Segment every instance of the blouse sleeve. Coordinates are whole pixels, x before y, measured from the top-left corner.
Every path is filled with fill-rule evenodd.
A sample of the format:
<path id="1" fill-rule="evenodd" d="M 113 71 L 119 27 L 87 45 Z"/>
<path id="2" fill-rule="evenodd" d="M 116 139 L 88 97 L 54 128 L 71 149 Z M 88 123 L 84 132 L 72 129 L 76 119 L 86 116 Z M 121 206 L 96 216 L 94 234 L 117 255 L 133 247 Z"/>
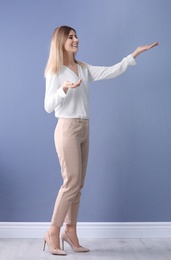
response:
<path id="1" fill-rule="evenodd" d="M 106 79 L 110 79 L 118 76 L 127 70 L 128 66 L 131 66 L 136 65 L 136 62 L 132 55 L 131 54 L 126 57 L 122 59 L 122 61 L 114 65 L 109 67 L 98 66 L 86 65 L 88 66 L 89 76 L 89 82 L 94 81 Z"/>
<path id="2" fill-rule="evenodd" d="M 59 84 L 58 80 L 57 75 L 49 74 L 46 77 L 46 87 L 44 103 L 44 107 L 46 111 L 46 112 L 50 113 L 54 111 L 55 109 L 56 108 L 61 105 L 66 97 L 67 96 L 63 90 L 63 89 Z"/>

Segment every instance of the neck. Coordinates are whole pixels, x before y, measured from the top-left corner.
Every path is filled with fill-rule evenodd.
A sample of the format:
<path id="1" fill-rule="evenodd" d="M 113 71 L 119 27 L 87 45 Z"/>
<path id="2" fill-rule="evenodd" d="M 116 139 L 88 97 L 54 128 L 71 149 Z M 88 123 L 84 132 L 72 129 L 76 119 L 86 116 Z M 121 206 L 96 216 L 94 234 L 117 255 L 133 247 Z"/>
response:
<path id="1" fill-rule="evenodd" d="M 70 65 L 71 65 L 71 66 L 75 64 L 74 56 L 73 53 L 69 54 L 69 53 L 65 54 L 64 55 L 64 62 L 63 60 L 64 65 L 68 65 L 66 66 Z"/>

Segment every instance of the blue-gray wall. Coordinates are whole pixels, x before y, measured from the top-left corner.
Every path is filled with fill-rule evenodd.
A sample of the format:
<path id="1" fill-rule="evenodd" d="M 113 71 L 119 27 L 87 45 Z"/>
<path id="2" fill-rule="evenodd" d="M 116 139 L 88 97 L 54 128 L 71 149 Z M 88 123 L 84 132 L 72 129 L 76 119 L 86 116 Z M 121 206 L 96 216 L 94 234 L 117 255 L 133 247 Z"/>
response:
<path id="1" fill-rule="evenodd" d="M 76 58 L 94 65 L 104 65 L 108 66 L 120 61 L 123 57 L 131 53 L 137 46 L 156 41 L 160 42 L 160 46 L 137 57 L 137 66 L 131 68 L 123 75 L 113 80 L 96 82 L 91 85 L 90 94 L 91 122 L 91 141 L 86 183 L 83 191 L 79 217 L 79 221 L 91 222 L 96 221 L 171 221 L 171 68 L 170 64 L 171 58 L 171 0 L 165 0 L 58 0 L 5 0 L 0 0 L 0 7 L 0 221 L 50 221 L 51 216 L 57 192 L 62 182 L 59 166 L 54 146 L 53 136 L 56 120 L 53 113 L 48 115 L 43 108 L 45 85 L 43 74 L 48 56 L 51 37 L 53 30 L 60 25 L 69 25 L 76 28 L 80 41 L 80 48 Z"/>

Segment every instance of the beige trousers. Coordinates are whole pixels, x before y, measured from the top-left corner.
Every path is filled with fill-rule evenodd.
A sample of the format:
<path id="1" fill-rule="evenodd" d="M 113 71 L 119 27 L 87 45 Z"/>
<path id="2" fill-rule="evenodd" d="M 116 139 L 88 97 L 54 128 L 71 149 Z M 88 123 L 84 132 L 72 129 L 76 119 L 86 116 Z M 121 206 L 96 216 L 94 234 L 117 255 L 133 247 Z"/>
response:
<path id="1" fill-rule="evenodd" d="M 63 180 L 63 184 L 60 189 L 57 196 L 51 223 L 57 226 L 61 227 L 65 221 L 68 225 L 76 225 L 80 201 L 81 191 L 84 185 L 88 158 L 89 138 L 89 120 L 79 119 L 73 119 L 59 118 L 58 122 L 56 127 L 54 136 L 56 149 L 60 163 L 62 176 Z"/>

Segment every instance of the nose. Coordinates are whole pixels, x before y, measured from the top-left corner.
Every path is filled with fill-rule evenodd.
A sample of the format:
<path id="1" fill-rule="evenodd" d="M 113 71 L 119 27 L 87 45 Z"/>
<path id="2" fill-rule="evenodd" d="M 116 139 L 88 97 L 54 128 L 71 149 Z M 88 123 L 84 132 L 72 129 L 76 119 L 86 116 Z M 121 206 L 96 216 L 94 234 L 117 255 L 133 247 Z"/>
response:
<path id="1" fill-rule="evenodd" d="M 78 38 L 74 37 L 74 42 L 78 42 Z"/>

